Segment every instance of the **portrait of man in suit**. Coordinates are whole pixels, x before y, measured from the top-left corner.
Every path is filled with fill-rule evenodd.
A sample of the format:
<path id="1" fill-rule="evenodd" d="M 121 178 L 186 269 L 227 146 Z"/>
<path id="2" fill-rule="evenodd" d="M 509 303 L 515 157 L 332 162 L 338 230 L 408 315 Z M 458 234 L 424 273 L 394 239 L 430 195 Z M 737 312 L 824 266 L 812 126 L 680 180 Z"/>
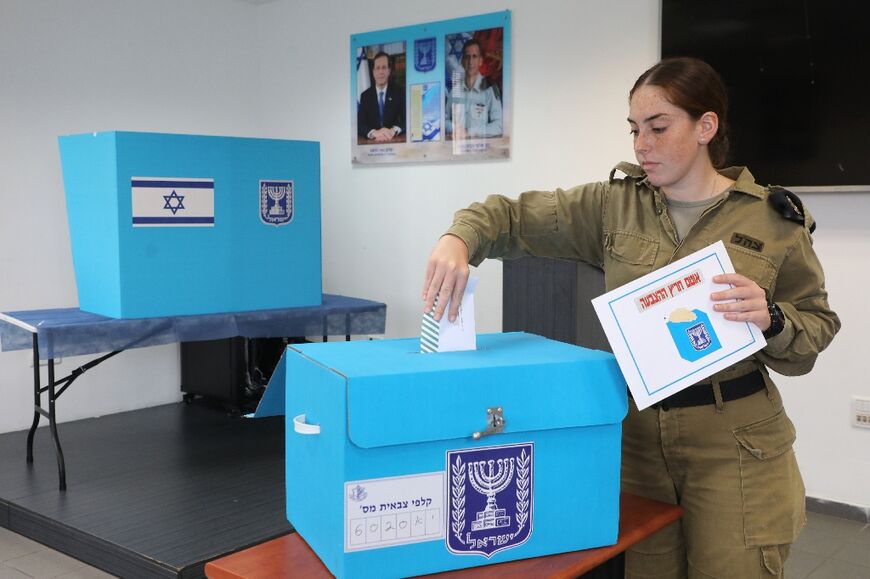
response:
<path id="1" fill-rule="evenodd" d="M 406 111 L 404 86 L 400 86 L 394 83 L 391 78 L 391 57 L 385 52 L 379 51 L 372 61 L 372 75 L 374 84 L 364 91 L 361 95 L 357 115 L 358 136 L 369 141 L 382 142 L 396 142 L 401 135 L 401 141 L 405 141 L 405 119 Z"/>

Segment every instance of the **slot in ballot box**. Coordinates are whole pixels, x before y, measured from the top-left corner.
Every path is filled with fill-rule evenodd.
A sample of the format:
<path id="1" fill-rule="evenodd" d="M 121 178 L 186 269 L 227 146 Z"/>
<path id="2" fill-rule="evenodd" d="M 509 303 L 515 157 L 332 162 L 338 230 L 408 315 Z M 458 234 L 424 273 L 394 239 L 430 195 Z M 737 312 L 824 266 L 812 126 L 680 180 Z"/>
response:
<path id="1" fill-rule="evenodd" d="M 401 577 L 614 544 L 617 540 L 622 419 L 627 411 L 627 388 L 613 355 L 521 333 L 479 335 L 477 351 L 420 354 L 418 339 L 289 345 L 285 355 L 287 518 L 336 577 L 361 578 Z"/>
<path id="2" fill-rule="evenodd" d="M 126 132 L 103 132 L 59 137 L 59 143 L 80 309 L 116 318 L 137 318 L 311 306 L 321 303 L 320 171 L 318 143 L 286 140 Z"/>

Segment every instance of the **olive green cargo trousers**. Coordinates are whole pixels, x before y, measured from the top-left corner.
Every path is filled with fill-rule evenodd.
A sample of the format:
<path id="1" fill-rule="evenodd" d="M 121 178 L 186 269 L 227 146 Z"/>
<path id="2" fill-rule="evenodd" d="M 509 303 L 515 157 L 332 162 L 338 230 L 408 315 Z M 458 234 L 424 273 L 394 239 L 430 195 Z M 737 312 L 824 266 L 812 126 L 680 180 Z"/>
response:
<path id="1" fill-rule="evenodd" d="M 626 579 L 669 579 L 690 578 L 745 579 L 782 577 L 784 563 L 792 543 L 805 523 L 805 491 L 792 446 L 795 439 L 794 426 L 784 411 L 780 393 L 765 374 L 767 388 L 741 399 L 696 407 L 663 409 L 652 407 L 639 412 L 631 400 L 629 414 L 623 425 L 622 487 L 626 492 L 682 506 L 686 510 L 683 518 L 630 549 L 626 555 Z"/>

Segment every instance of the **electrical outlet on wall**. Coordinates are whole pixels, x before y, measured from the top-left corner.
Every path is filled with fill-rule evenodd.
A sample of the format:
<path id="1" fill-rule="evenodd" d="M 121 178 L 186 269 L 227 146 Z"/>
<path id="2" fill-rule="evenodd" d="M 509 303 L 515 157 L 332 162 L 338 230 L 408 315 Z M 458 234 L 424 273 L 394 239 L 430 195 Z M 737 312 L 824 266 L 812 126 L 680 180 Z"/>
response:
<path id="1" fill-rule="evenodd" d="M 853 396 L 852 407 L 852 421 L 854 426 L 865 428 L 870 428 L 870 398 L 861 397 L 857 396 Z"/>

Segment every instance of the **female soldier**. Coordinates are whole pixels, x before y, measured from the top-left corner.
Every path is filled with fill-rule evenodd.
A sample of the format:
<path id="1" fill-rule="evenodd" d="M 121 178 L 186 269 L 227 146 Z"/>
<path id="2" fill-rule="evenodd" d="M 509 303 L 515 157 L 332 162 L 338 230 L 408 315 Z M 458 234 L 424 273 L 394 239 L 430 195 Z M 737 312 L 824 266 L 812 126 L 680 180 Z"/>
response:
<path id="1" fill-rule="evenodd" d="M 629 95 L 629 121 L 638 166 L 621 162 L 606 181 L 553 192 L 529 191 L 512 200 L 496 195 L 457 213 L 453 225 L 437 243 L 429 259 L 423 287 L 424 310 L 429 311 L 439 296 L 435 317 L 439 320 L 450 297 L 449 317 L 454 320 L 467 279 L 469 263 L 476 266 L 485 258 L 531 255 L 567 258 L 603 266 L 608 291 L 722 239 L 738 273 L 715 276 L 714 282 L 731 286 L 709 296 L 726 320 L 755 323 L 768 340 L 765 349 L 641 412 L 632 404 L 623 426 L 622 486 L 628 492 L 684 506 L 684 518 L 636 546 L 626 556 L 626 577 L 663 578 L 694 577 L 741 578 L 781 576 L 789 548 L 805 522 L 804 489 L 792 448 L 795 432 L 766 368 L 787 375 L 805 374 L 841 326 L 828 304 L 822 268 L 812 248 L 813 221 L 796 196 L 781 188 L 759 186 L 745 167 L 722 169 L 727 151 L 726 117 L 727 97 L 722 80 L 709 65 L 696 59 L 678 58 L 661 61 L 639 77 Z"/>

